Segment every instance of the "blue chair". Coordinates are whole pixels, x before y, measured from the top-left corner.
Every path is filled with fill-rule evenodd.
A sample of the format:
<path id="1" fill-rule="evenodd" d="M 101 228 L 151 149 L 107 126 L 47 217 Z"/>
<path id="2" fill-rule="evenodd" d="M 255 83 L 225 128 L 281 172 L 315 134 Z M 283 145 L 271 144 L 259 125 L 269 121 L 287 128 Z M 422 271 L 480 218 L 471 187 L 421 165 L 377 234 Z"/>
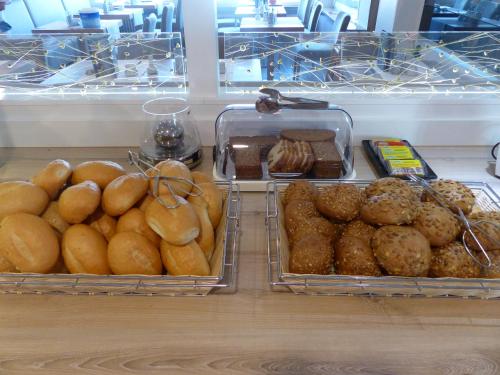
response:
<path id="1" fill-rule="evenodd" d="M 172 32 L 173 30 L 173 21 L 174 7 L 171 3 L 163 8 L 161 20 L 161 26 L 160 30 L 162 33 L 167 32 Z"/>
<path id="2" fill-rule="evenodd" d="M 57 21 L 66 21 L 66 13 L 63 5 L 61 0 L 24 0 L 24 1 L 35 26 L 38 27 Z"/>
<path id="3" fill-rule="evenodd" d="M 147 33 L 146 37 L 148 38 L 152 37 L 151 33 L 154 33 L 156 29 L 157 17 L 155 13 L 150 13 L 145 19 L 143 25 L 143 33 Z"/>
<path id="4" fill-rule="evenodd" d="M 305 22 L 305 18 L 306 10 L 310 2 L 310 0 L 301 0 L 298 7 L 297 12 L 297 16 L 303 23 Z"/>
<path id="5" fill-rule="evenodd" d="M 8 34 L 12 34 L 19 35 L 23 34 L 26 35 L 31 35 L 32 31 L 35 27 L 28 10 L 23 0 L 13 0 L 5 9 L 3 14 L 5 21 L 11 25 L 12 29 L 8 31 Z"/>

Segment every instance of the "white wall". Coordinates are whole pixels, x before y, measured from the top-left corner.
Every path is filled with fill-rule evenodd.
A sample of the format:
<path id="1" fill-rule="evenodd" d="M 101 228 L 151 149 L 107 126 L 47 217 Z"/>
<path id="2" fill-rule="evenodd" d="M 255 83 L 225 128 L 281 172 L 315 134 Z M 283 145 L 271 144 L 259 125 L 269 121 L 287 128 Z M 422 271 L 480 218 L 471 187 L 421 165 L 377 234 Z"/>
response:
<path id="1" fill-rule="evenodd" d="M 376 31 L 398 32 L 399 31 L 418 31 L 420 23 L 425 0 L 380 0 L 376 27 Z"/>

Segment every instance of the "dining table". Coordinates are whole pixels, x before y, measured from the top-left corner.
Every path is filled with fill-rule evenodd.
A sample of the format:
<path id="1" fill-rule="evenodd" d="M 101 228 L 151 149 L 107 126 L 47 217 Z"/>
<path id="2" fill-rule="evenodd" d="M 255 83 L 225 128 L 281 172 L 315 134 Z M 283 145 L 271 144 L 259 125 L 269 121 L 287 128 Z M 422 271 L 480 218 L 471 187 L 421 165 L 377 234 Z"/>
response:
<path id="1" fill-rule="evenodd" d="M 123 24 L 119 31 L 124 32 L 135 32 L 137 29 L 142 28 L 143 22 L 143 12 L 141 9 L 131 8 L 125 8 L 121 9 L 115 9 L 105 12 L 101 9 L 100 12 L 100 16 L 101 20 L 121 20 Z M 80 14 L 76 14 L 72 17 L 80 18 Z"/>
<path id="2" fill-rule="evenodd" d="M 151 13 L 155 13 L 159 18 L 162 14 L 164 4 L 162 0 L 143 0 L 139 1 L 122 3 L 125 8 L 136 9 L 143 9 L 143 16 L 146 17 Z"/>
<path id="3" fill-rule="evenodd" d="M 40 27 L 34 28 L 32 31 L 33 34 L 88 34 L 103 33 L 119 35 L 120 31 L 118 30 L 124 25 L 121 19 L 106 20 L 102 19 L 100 22 L 101 26 L 98 28 L 84 28 L 81 26 L 69 26 L 66 21 L 57 21 L 49 23 Z"/>
<path id="4" fill-rule="evenodd" d="M 235 18 L 242 19 L 240 18 L 247 17 L 251 17 L 256 15 L 257 11 L 257 9 L 253 6 L 238 6 L 235 10 Z M 284 6 L 276 6 L 272 8 L 274 8 L 276 13 L 278 17 L 285 17 L 288 15 Z"/>
<path id="5" fill-rule="evenodd" d="M 278 17 L 275 23 L 270 23 L 265 19 L 257 19 L 254 17 L 242 17 L 240 27 L 240 32 L 302 32 L 305 30 L 303 22 L 299 18 L 295 16 L 289 17 Z"/>

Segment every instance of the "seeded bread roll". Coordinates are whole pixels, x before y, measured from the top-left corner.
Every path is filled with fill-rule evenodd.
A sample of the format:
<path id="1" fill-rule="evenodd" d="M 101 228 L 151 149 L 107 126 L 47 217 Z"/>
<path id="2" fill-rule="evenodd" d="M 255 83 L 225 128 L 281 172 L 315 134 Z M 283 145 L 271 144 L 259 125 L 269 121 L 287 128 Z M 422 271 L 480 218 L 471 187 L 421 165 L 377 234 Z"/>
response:
<path id="1" fill-rule="evenodd" d="M 371 243 L 371 239 L 376 231 L 376 228 L 368 224 L 367 224 L 360 220 L 354 220 L 346 225 L 343 230 L 342 237 L 352 237 L 357 238 L 361 240 L 369 247 Z"/>
<path id="2" fill-rule="evenodd" d="M 374 225 L 396 225 L 409 224 L 413 222 L 416 216 L 416 206 L 415 202 L 401 196 L 395 195 L 391 193 L 384 193 L 384 194 L 370 197 L 361 209 L 361 219 L 365 222 Z"/>
<path id="3" fill-rule="evenodd" d="M 62 253 L 66 267 L 71 273 L 96 274 L 104 275 L 112 273 L 108 265 L 107 254 L 107 243 L 103 235 L 96 230 L 89 226 L 84 224 L 77 224 L 72 226 L 64 233 L 62 243 Z"/>
<path id="4" fill-rule="evenodd" d="M 46 208 L 49 202 L 49 198 L 45 190 L 29 182 L 21 181 L 9 181 L 7 182 L 0 183 L 0 220 L 9 215 L 22 212 L 36 215 L 40 215 Z"/>
<path id="5" fill-rule="evenodd" d="M 370 246 L 363 239 L 349 236 L 343 236 L 337 241 L 335 248 L 335 273 L 342 275 L 380 276 L 382 275 L 381 271 L 378 265 L 372 250 Z"/>
<path id="6" fill-rule="evenodd" d="M 165 241 L 161 241 L 161 257 L 168 274 L 175 276 L 183 275 L 190 276 L 206 276 L 210 275 L 210 268 L 205 255 L 199 245 L 194 241 L 182 246 L 173 245 Z"/>
<path id="7" fill-rule="evenodd" d="M 159 163 L 155 166 L 159 173 L 160 176 L 166 176 L 180 179 L 178 181 L 173 179 L 167 181 L 175 194 L 182 197 L 186 197 L 192 189 L 192 178 L 190 170 L 184 163 L 173 160 L 166 160 Z M 167 186 L 165 186 L 160 180 L 159 189 L 159 194 L 171 194 Z M 154 191 L 155 180 L 150 178 L 150 187 L 151 191 Z M 154 170 L 149 173 L 153 176 L 155 175 Z"/>
<path id="8" fill-rule="evenodd" d="M 116 219 L 106 214 L 99 210 L 99 212 L 94 213 L 87 219 L 87 223 L 94 229 L 103 235 L 106 239 L 109 242 L 116 232 L 117 223 Z"/>
<path id="9" fill-rule="evenodd" d="M 102 199 L 102 208 L 109 216 L 118 216 L 123 214 L 135 205 L 147 192 L 149 184 L 148 179 L 140 173 L 132 173 L 118 177 L 107 185 L 103 192 Z"/>
<path id="10" fill-rule="evenodd" d="M 297 242 L 302 238 L 311 234 L 321 235 L 328 239 L 332 244 L 334 240 L 336 232 L 334 225 L 324 218 L 320 217 L 314 217 L 306 219 L 302 219 L 298 224 L 295 230 L 289 233 L 289 240 L 290 246 Z"/>
<path id="11" fill-rule="evenodd" d="M 374 181 L 365 188 L 365 193 L 368 198 L 375 196 L 381 195 L 386 193 L 390 193 L 396 195 L 412 200 L 417 199 L 417 195 L 413 188 L 406 182 L 398 178 L 390 177 L 386 177 Z"/>
<path id="12" fill-rule="evenodd" d="M 316 208 L 314 203 L 309 201 L 296 200 L 289 202 L 285 209 L 285 227 L 290 238 L 295 235 L 293 234 L 297 231 L 304 221 L 308 220 L 313 217 L 320 217 L 320 214 Z"/>
<path id="13" fill-rule="evenodd" d="M 217 228 L 220 222 L 223 212 L 223 194 L 214 183 L 199 183 L 197 185 L 201 191 L 201 195 L 192 195 L 188 197 L 188 202 L 195 205 L 205 206 L 202 201 L 206 202 L 207 206 L 208 213 L 211 223 L 214 228 Z M 193 193 L 200 193 L 197 191 L 193 191 Z"/>
<path id="14" fill-rule="evenodd" d="M 475 278 L 480 276 L 481 272 L 480 266 L 470 257 L 461 243 L 457 241 L 455 241 L 443 247 L 434 248 L 432 252 L 432 260 L 430 268 L 430 275 L 433 277 L 445 277 L 468 278 Z"/>
<path id="15" fill-rule="evenodd" d="M 472 190 L 459 182 L 451 180 L 438 180 L 430 183 L 431 187 L 442 196 L 447 202 L 459 207 L 466 216 L 471 212 L 475 202 L 475 197 Z M 434 198 L 424 191 L 422 198 L 423 201 L 430 202 L 434 202 Z"/>
<path id="16" fill-rule="evenodd" d="M 41 170 L 32 178 L 32 182 L 46 191 L 50 199 L 55 199 L 60 191 L 64 187 L 72 173 L 72 169 L 71 164 L 64 160 L 58 159 L 52 161 L 45 167 Z"/>
<path id="17" fill-rule="evenodd" d="M 56 263 L 60 253 L 58 240 L 53 229 L 46 221 L 39 217 L 31 214 L 23 213 L 16 213 L 3 218 L 0 224 L 0 255 L 4 257 L 15 267 L 17 271 L 31 273 L 46 273 L 50 271 Z"/>
<path id="18" fill-rule="evenodd" d="M 500 278 L 500 249 L 492 251 L 490 250 L 488 253 L 492 263 L 492 266 L 489 268 L 483 268 L 482 271 L 482 276 L 485 278 Z"/>
<path id="19" fill-rule="evenodd" d="M 133 274 L 158 275 L 162 274 L 162 264 L 160 254 L 157 248 L 145 237 L 135 232 L 122 232 L 116 234 L 111 240 L 108 245 L 108 260 L 110 267 L 114 274 L 121 275 Z"/>
<path id="20" fill-rule="evenodd" d="M 359 188 L 352 184 L 338 184 L 324 187 L 320 191 L 316 201 L 316 207 L 324 216 L 337 221 L 350 221 L 358 216 L 364 200 L 364 196 Z"/>
<path id="21" fill-rule="evenodd" d="M 460 231 L 460 226 L 458 221 L 450 211 L 442 207 L 429 202 L 424 202 L 417 210 L 417 214 L 413 226 L 423 234 L 430 242 L 431 246 L 438 247 L 443 246 L 455 240 Z"/>
<path id="22" fill-rule="evenodd" d="M 59 213 L 59 207 L 58 202 L 55 201 L 50 203 L 46 210 L 44 212 L 41 217 L 55 229 L 62 235 L 70 226 L 61 216 Z"/>
<path id="23" fill-rule="evenodd" d="M 78 165 L 74 168 L 71 180 L 72 184 L 75 185 L 88 180 L 93 181 L 98 185 L 100 189 L 104 189 L 114 179 L 126 174 L 126 172 L 122 166 L 117 163 L 110 161 L 88 161 Z"/>
<path id="24" fill-rule="evenodd" d="M 92 181 L 85 181 L 72 186 L 63 191 L 59 199 L 59 213 L 64 220 L 71 224 L 75 224 L 83 222 L 84 220 L 96 210 L 99 205 L 101 196 L 101 191 L 98 185 Z"/>
<path id="25" fill-rule="evenodd" d="M 151 228 L 164 240 L 175 245 L 184 245 L 196 239 L 200 232 L 200 225 L 198 217 L 191 204 L 181 197 L 176 197 L 179 206 L 175 208 L 168 208 L 162 205 L 158 200 L 154 200 L 147 208 L 145 214 L 146 221 Z M 174 206 L 176 201 L 171 195 L 161 195 L 160 198 L 168 205 Z"/>
<path id="26" fill-rule="evenodd" d="M 293 246 L 290 253 L 289 270 L 291 273 L 304 274 L 330 274 L 332 270 L 333 260 L 333 249 L 329 240 L 321 235 L 309 235 L 296 242 Z"/>
<path id="27" fill-rule="evenodd" d="M 159 247 L 161 239 L 159 235 L 152 230 L 148 225 L 146 221 L 144 212 L 137 208 L 132 208 L 119 218 L 116 227 L 116 233 L 125 232 L 134 232 L 138 233 L 142 235 L 148 239 L 157 247 Z"/>
<path id="28" fill-rule="evenodd" d="M 294 181 L 288 185 L 286 189 L 283 193 L 283 203 L 285 206 L 290 202 L 294 200 L 304 200 L 312 202 L 315 202 L 316 198 L 318 195 L 318 189 L 312 184 L 308 181 Z"/>
<path id="29" fill-rule="evenodd" d="M 496 211 L 489 212 L 480 212 L 471 214 L 469 219 L 477 224 L 481 228 L 473 231 L 483 247 L 488 251 L 498 249 L 500 248 L 500 212 Z M 468 233 L 465 237 L 466 243 L 470 248 L 476 251 L 480 251 L 480 247 Z"/>
<path id="30" fill-rule="evenodd" d="M 371 245 L 375 256 L 380 266 L 386 270 L 388 274 L 395 276 L 406 276 L 410 277 L 427 276 L 430 266 L 432 253 L 429 242 L 419 231 L 411 227 L 390 225 L 379 228 L 372 237 Z"/>

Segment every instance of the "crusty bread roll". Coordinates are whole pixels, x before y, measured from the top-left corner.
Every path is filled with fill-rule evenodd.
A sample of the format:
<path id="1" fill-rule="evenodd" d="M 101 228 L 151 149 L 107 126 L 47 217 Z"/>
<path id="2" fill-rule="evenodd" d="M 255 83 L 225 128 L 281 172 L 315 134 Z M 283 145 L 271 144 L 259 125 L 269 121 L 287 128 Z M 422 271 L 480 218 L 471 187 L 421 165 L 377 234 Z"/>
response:
<path id="1" fill-rule="evenodd" d="M 60 191 L 64 186 L 70 177 L 72 172 L 72 168 L 69 162 L 64 160 L 58 159 L 52 161 L 45 167 L 41 170 L 32 178 L 32 182 L 36 185 L 44 189 L 52 200 L 55 199 Z"/>
<path id="2" fill-rule="evenodd" d="M 49 202 L 49 198 L 45 190 L 29 182 L 21 181 L 10 181 L 6 182 L 0 183 L 0 220 L 8 215 L 21 212 L 28 213 L 35 215 L 40 215 L 46 208 Z"/>
<path id="3" fill-rule="evenodd" d="M 89 217 L 87 221 L 89 225 L 100 233 L 105 237 L 107 241 L 110 241 L 111 239 L 116 233 L 117 222 L 116 219 L 106 214 L 99 210 L 97 214 L 95 213 Z"/>
<path id="4" fill-rule="evenodd" d="M 159 163 L 155 166 L 160 172 L 160 176 L 164 176 L 180 178 L 190 182 L 168 180 L 168 184 L 170 185 L 174 193 L 185 198 L 192 188 L 192 179 L 190 170 L 184 163 L 173 160 L 166 160 Z M 168 187 L 164 185 L 165 180 L 161 180 L 159 188 L 159 194 L 170 194 Z M 154 186 L 155 180 L 150 178 L 150 187 L 151 191 L 154 191 Z M 155 176 L 154 171 L 149 171 L 149 176 Z"/>
<path id="5" fill-rule="evenodd" d="M 200 234 L 200 225 L 198 217 L 192 206 L 183 197 L 176 197 L 180 205 L 175 208 L 167 208 L 160 203 L 156 198 L 147 208 L 145 214 L 146 221 L 151 228 L 163 239 L 175 245 L 183 245 L 188 243 L 195 239 Z M 160 197 L 167 205 L 175 205 L 175 199 L 170 195 L 161 195 Z"/>
<path id="6" fill-rule="evenodd" d="M 46 273 L 50 271 L 56 263 L 59 256 L 59 244 L 53 229 L 46 221 L 39 217 L 31 214 L 23 213 L 17 213 L 8 216 L 3 219 L 0 224 L 0 254 L 6 258 L 19 272 L 38 273 Z"/>
<path id="7" fill-rule="evenodd" d="M 138 202 L 137 206 L 141 211 L 145 212 L 150 203 L 156 199 L 150 194 L 146 194 L 141 201 Z"/>
<path id="8" fill-rule="evenodd" d="M 206 173 L 198 171 L 191 171 L 191 176 L 195 184 L 203 183 L 208 182 L 213 182 L 213 176 L 210 175 Z"/>
<path id="9" fill-rule="evenodd" d="M 103 192 L 102 199 L 102 208 L 108 215 L 113 216 L 122 215 L 137 203 L 146 193 L 148 189 L 148 179 L 140 173 L 132 173 L 118 177 L 107 185 Z"/>
<path id="10" fill-rule="evenodd" d="M 63 235 L 62 248 L 62 253 L 66 267 L 72 273 L 98 274 L 103 275 L 111 273 L 108 263 L 107 256 L 107 243 L 103 235 L 88 225 L 82 224 L 77 224 L 70 227 Z"/>
<path id="11" fill-rule="evenodd" d="M 138 274 L 159 275 L 162 271 L 162 264 L 159 251 L 147 238 L 135 232 L 122 232 L 116 234 L 108 244 L 108 262 L 114 274 Z"/>
<path id="12" fill-rule="evenodd" d="M 18 272 L 16 269 L 16 267 L 5 257 L 0 254 L 0 273 L 5 272 L 5 273 L 9 273 Z"/>
<path id="13" fill-rule="evenodd" d="M 197 243 L 193 241 L 183 246 L 175 246 L 165 241 L 161 241 L 161 257 L 168 274 L 175 276 L 180 275 L 202 276 L 206 276 L 210 275 L 210 268 L 205 255 Z"/>
<path id="14" fill-rule="evenodd" d="M 81 223 L 96 210 L 100 203 L 101 193 L 99 186 L 94 181 L 85 181 L 72 186 L 63 191 L 59 199 L 59 212 L 62 218 L 69 223 L 74 224 Z"/>
<path id="15" fill-rule="evenodd" d="M 201 183 L 196 185 L 201 189 L 201 195 L 191 195 L 188 197 L 188 201 L 193 204 L 195 204 L 203 206 L 202 199 L 208 204 L 208 214 L 213 227 L 217 228 L 220 221 L 222 215 L 223 199 L 223 195 L 222 191 L 218 189 L 214 183 Z M 196 189 L 194 189 L 193 193 L 197 193 Z"/>
<path id="16" fill-rule="evenodd" d="M 117 163 L 110 161 L 87 161 L 89 162 L 84 162 L 78 165 L 74 168 L 71 181 L 73 185 L 89 180 L 94 181 L 103 190 L 112 180 L 127 173 L 122 166 Z"/>
<path id="17" fill-rule="evenodd" d="M 47 208 L 44 212 L 41 217 L 55 229 L 61 234 L 62 234 L 68 229 L 70 225 L 62 218 L 59 212 L 59 205 L 57 201 L 54 201 L 49 204 Z"/>
<path id="18" fill-rule="evenodd" d="M 151 229 L 148 225 L 146 221 L 144 212 L 137 208 L 132 208 L 119 218 L 116 228 L 116 233 L 123 232 L 128 232 L 130 231 L 138 233 L 142 235 L 151 241 L 156 247 L 160 247 L 160 236 Z"/>
<path id="19" fill-rule="evenodd" d="M 195 240 L 198 244 L 204 253 L 209 262 L 211 258 L 214 250 L 215 243 L 214 234 L 214 230 L 209 218 L 207 206 L 206 202 L 204 207 L 200 205 L 192 205 L 192 206 L 196 213 L 200 222 L 200 234 Z"/>

